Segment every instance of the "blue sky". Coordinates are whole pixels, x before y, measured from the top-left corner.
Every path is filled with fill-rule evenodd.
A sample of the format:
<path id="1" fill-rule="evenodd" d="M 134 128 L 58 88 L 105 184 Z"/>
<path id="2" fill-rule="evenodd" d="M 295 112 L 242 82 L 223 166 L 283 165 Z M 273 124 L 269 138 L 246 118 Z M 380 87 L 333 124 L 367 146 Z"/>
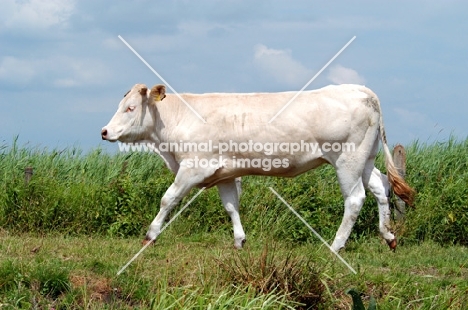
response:
<path id="1" fill-rule="evenodd" d="M 269 92 L 298 90 L 354 36 L 355 40 L 307 89 L 315 89 L 329 84 L 348 83 L 364 84 L 374 90 L 380 98 L 389 142 L 407 144 L 417 139 L 423 142 L 444 141 L 451 133 L 464 140 L 468 132 L 468 23 L 467 18 L 468 2 L 458 1 L 226 1 L 77 1 L 3 0 L 0 16 L 0 144 L 9 144 L 17 134 L 21 143 L 50 148 L 78 146 L 86 151 L 99 146 L 117 152 L 118 145 L 100 141 L 100 130 L 113 115 L 122 96 L 137 82 L 151 86 L 162 82 L 118 39 L 119 34 L 130 44 L 179 92 Z"/>

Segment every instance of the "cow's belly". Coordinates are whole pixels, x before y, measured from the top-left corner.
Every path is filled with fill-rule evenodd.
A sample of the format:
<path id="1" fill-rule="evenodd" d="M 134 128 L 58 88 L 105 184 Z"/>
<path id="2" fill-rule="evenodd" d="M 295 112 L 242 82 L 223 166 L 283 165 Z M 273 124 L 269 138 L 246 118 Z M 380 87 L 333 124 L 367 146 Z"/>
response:
<path id="1" fill-rule="evenodd" d="M 237 158 L 231 161 L 224 167 L 219 168 L 214 174 L 203 182 L 202 186 L 210 187 L 224 180 L 250 175 L 270 176 L 281 177 L 294 177 L 307 171 L 315 168 L 328 162 L 323 158 L 306 159 L 298 156 L 296 157 L 285 157 L 281 158 L 277 157 L 249 158 Z"/>

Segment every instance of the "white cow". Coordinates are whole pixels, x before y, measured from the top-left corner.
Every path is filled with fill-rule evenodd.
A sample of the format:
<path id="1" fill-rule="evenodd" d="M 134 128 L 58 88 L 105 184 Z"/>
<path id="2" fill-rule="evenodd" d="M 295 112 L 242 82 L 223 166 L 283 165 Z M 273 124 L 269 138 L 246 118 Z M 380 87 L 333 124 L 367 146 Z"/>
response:
<path id="1" fill-rule="evenodd" d="M 359 85 L 333 85 L 316 90 L 303 92 L 276 118 L 270 123 L 271 118 L 297 93 L 292 92 L 270 93 L 229 93 L 181 94 L 182 98 L 207 122 L 205 123 L 174 94 L 165 94 L 165 85 L 156 85 L 150 91 L 144 84 L 136 84 L 122 99 L 114 116 L 101 132 L 102 139 L 112 141 L 150 143 L 177 177 L 161 199 L 160 211 L 152 222 L 145 238 L 146 242 L 157 237 L 168 214 L 194 186 L 205 187 L 217 186 L 224 206 L 233 223 L 235 248 L 241 248 L 246 240 L 239 213 L 240 177 L 247 175 L 279 176 L 292 177 L 327 163 L 335 167 L 345 204 L 344 216 L 331 247 L 336 251 L 344 247 L 365 199 L 365 188 L 369 189 L 376 198 L 379 209 L 379 229 L 382 236 L 393 250 L 396 246 L 396 239 L 390 228 L 389 192 L 391 184 L 396 195 L 411 205 L 413 191 L 398 174 L 387 145 L 379 99 L 370 89 Z M 379 145 L 379 138 L 382 142 L 388 177 L 373 166 Z"/>

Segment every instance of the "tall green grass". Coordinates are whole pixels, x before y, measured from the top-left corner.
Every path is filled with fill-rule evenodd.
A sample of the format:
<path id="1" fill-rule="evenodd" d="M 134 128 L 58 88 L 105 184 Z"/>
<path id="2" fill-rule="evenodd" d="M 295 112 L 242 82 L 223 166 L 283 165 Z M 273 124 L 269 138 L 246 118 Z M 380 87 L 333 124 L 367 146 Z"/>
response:
<path id="1" fill-rule="evenodd" d="M 407 180 L 418 191 L 415 207 L 408 212 L 408 217 L 405 227 L 405 237 L 414 240 L 420 240 L 431 239 L 443 244 L 457 243 L 468 246 L 468 137 L 463 142 L 452 137 L 447 141 L 428 145 L 417 141 L 410 145 L 407 150 Z"/>
<path id="2" fill-rule="evenodd" d="M 156 154 L 144 153 L 123 153 L 112 155 L 98 149 L 85 153 L 75 147 L 61 150 L 22 146 L 15 143 L 0 146 L 0 227 L 13 233 L 30 232 L 41 234 L 55 232 L 72 235 L 142 236 L 159 209 L 159 200 L 174 178 Z M 447 141 L 430 144 L 415 142 L 407 146 L 407 181 L 418 192 L 414 208 L 407 208 L 407 219 L 397 232 L 404 242 L 418 242 L 429 239 L 444 244 L 451 243 L 468 245 L 468 139 L 458 140 L 453 137 Z M 327 239 L 332 239 L 343 215 L 343 202 L 333 169 L 328 165 L 291 179 L 279 178 L 243 177 L 242 218 L 248 238 L 259 238 L 266 235 L 296 243 L 304 242 L 310 238 L 310 233 L 283 205 L 267 188 L 272 186 L 315 228 Z M 201 194 L 173 225 L 179 234 L 194 235 L 208 232 L 231 231 L 231 224 L 222 207 L 216 189 L 211 189 Z M 358 239 L 378 235 L 378 213 L 374 199 L 369 194 L 350 239 Z M 34 174 L 27 185 L 24 179 L 24 169 L 29 166 L 34 168 Z M 379 155 L 376 165 L 384 172 L 383 158 Z"/>

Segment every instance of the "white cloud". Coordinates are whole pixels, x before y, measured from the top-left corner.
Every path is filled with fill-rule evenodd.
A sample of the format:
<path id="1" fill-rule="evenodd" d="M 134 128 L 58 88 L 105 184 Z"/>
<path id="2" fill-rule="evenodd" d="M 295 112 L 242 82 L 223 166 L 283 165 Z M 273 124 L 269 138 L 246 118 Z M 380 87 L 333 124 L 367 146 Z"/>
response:
<path id="1" fill-rule="evenodd" d="M 193 37 L 180 33 L 172 35 L 150 34 L 137 34 L 130 37 L 122 36 L 131 46 L 140 52 L 164 52 L 176 50 L 180 50 L 186 48 L 190 48 L 190 45 L 195 43 L 196 41 Z M 117 48 L 120 44 L 120 48 L 126 48 L 123 42 L 122 43 L 119 38 L 115 43 L 114 48 Z M 106 42 L 106 47 L 110 47 L 110 42 Z"/>
<path id="2" fill-rule="evenodd" d="M 361 76 L 354 70 L 337 64 L 331 67 L 330 68 L 327 77 L 330 82 L 337 84 L 359 84 L 364 85 L 365 83 L 365 79 Z"/>
<path id="3" fill-rule="evenodd" d="M 308 69 L 292 57 L 290 50 L 282 50 L 272 49 L 259 43 L 255 48 L 254 61 L 255 65 L 257 66 L 265 73 L 272 76 L 278 82 L 287 84 L 288 86 L 301 87 L 312 77 L 312 71 Z"/>
<path id="4" fill-rule="evenodd" d="M 108 37 L 102 41 L 102 45 L 106 48 L 113 50 L 122 49 L 124 46 L 123 42 L 119 39 L 116 37 Z"/>
<path id="5" fill-rule="evenodd" d="M 74 87 L 78 85 L 78 84 L 77 80 L 70 78 L 58 78 L 60 79 L 56 79 L 53 81 L 53 85 L 60 88 L 65 88 Z"/>
<path id="6" fill-rule="evenodd" d="M 14 57 L 8 56 L 3 58 L 0 62 L 0 80 L 3 80 L 13 84 L 20 83 L 27 83 L 35 74 L 34 68 L 31 63 Z"/>
<path id="7" fill-rule="evenodd" d="M 3 24 L 6 28 L 35 29 L 45 29 L 58 24 L 66 23 L 74 10 L 75 4 L 75 0 L 36 0 L 22 1 L 9 0 L 5 1 L 2 1 L 2 12 L 0 15 L 4 21 Z"/>
<path id="8" fill-rule="evenodd" d="M 66 88 L 71 87 L 87 85 L 99 85 L 107 83 L 110 78 L 110 73 L 107 67 L 97 60 L 86 59 L 60 58 L 53 69 L 53 73 L 56 77 L 53 81 L 53 85 L 57 87 L 62 87 Z M 49 64 L 52 60 L 48 60 Z"/>
<path id="9" fill-rule="evenodd" d="M 56 87 L 65 88 L 87 85 L 99 85 L 107 83 L 111 76 L 110 71 L 102 62 L 91 59 L 79 59 L 68 57 L 53 57 L 31 60 L 20 59 L 15 57 L 8 56 L 0 59 L 0 80 L 11 85 L 22 85 L 36 81 L 40 83 L 50 83 Z"/>

